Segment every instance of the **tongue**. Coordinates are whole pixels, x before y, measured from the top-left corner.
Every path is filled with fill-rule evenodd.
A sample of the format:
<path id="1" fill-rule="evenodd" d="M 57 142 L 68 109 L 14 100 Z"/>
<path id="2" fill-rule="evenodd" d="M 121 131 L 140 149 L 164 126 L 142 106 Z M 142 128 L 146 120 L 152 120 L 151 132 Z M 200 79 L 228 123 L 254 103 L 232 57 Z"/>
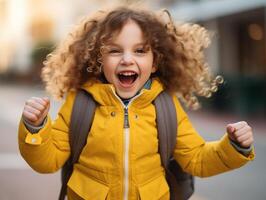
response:
<path id="1" fill-rule="evenodd" d="M 134 81 L 135 77 L 134 79 L 134 76 L 125 76 L 121 75 L 120 74 L 119 79 L 122 84 L 131 85 Z"/>

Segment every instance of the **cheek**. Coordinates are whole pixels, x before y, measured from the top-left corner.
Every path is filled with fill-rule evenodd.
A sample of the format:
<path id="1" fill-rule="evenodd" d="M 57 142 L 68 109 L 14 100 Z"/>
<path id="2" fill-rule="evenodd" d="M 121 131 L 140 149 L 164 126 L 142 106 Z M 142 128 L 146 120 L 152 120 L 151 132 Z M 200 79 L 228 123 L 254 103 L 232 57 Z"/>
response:
<path id="1" fill-rule="evenodd" d="M 153 58 L 151 55 L 149 58 L 145 60 L 142 64 L 143 64 L 144 67 L 145 65 L 145 71 L 148 72 L 152 72 L 152 74 L 155 70 L 154 63 L 153 62 Z"/>
<path id="2" fill-rule="evenodd" d="M 153 53 L 150 53 L 146 60 L 146 64 L 151 67 L 154 66 L 154 58 Z"/>
<path id="3" fill-rule="evenodd" d="M 116 58 L 104 58 L 103 60 L 103 64 L 104 68 L 114 68 L 118 63 L 118 59 Z"/>
<path id="4" fill-rule="evenodd" d="M 116 68 L 116 62 L 112 59 L 103 59 L 103 71 L 104 75 L 108 82 L 112 83 L 113 81 Z"/>

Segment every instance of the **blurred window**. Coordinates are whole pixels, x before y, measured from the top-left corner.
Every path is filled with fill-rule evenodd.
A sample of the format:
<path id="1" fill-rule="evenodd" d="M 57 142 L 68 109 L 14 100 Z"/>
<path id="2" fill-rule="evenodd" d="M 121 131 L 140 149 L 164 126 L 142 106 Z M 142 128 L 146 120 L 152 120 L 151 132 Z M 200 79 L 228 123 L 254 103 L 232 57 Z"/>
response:
<path id="1" fill-rule="evenodd" d="M 239 27 L 239 41 L 240 65 L 240 72 L 246 75 L 266 75 L 265 43 L 265 29 L 264 24 L 265 24 L 263 19 L 258 19 L 260 20 L 249 22 L 241 23 Z"/>

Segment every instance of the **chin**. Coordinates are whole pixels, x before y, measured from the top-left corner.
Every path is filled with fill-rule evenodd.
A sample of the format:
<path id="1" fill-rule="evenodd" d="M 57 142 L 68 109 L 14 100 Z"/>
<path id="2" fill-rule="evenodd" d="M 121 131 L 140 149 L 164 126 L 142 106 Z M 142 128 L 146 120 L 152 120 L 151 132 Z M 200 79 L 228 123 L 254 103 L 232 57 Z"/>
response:
<path id="1" fill-rule="evenodd" d="M 120 93 L 118 92 L 119 97 L 123 98 L 124 99 L 129 99 L 135 96 L 137 94 L 135 93 Z"/>

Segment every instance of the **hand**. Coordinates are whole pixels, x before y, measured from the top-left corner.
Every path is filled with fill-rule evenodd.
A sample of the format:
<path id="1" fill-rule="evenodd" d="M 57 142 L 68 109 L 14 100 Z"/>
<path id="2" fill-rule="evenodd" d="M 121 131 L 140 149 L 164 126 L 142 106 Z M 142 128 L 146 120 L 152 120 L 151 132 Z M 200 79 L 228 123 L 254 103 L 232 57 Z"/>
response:
<path id="1" fill-rule="evenodd" d="M 47 97 L 41 98 L 35 97 L 31 97 L 30 99 L 26 101 L 23 112 L 22 117 L 25 120 L 29 123 L 34 126 L 40 126 L 47 115 L 50 107 L 50 101 Z"/>
<path id="2" fill-rule="evenodd" d="M 231 140 L 237 143 L 242 147 L 244 148 L 248 148 L 253 144 L 254 140 L 253 136 L 252 129 L 245 121 L 241 121 L 241 122 L 234 123 L 232 124 L 228 124 L 226 128 L 227 130 L 228 135 Z"/>

